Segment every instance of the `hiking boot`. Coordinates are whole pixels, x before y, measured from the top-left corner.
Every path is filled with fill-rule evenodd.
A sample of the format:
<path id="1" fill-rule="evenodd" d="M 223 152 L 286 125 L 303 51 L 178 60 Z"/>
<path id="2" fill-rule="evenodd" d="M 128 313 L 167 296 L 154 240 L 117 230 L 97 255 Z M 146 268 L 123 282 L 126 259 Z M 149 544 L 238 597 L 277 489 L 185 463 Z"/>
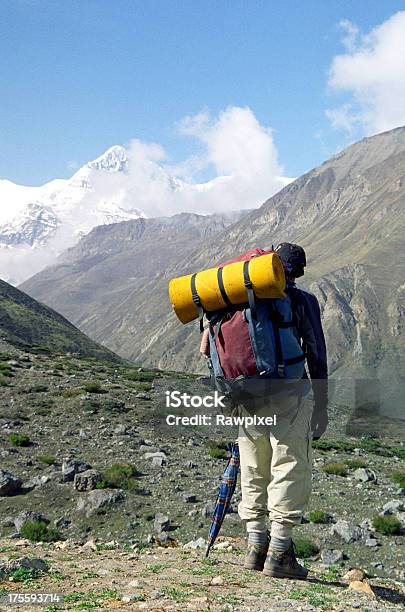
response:
<path id="1" fill-rule="evenodd" d="M 309 571 L 297 562 L 295 551 L 295 546 L 292 541 L 290 547 L 285 551 L 281 553 L 270 549 L 265 562 L 263 570 L 263 573 L 268 576 L 280 578 L 288 578 L 292 579 L 305 580 Z"/>
<path id="2" fill-rule="evenodd" d="M 270 534 L 267 530 L 267 540 L 266 544 L 262 545 L 254 544 L 248 544 L 248 551 L 245 557 L 244 564 L 244 568 L 258 571 L 262 571 L 267 557 L 270 539 Z"/>

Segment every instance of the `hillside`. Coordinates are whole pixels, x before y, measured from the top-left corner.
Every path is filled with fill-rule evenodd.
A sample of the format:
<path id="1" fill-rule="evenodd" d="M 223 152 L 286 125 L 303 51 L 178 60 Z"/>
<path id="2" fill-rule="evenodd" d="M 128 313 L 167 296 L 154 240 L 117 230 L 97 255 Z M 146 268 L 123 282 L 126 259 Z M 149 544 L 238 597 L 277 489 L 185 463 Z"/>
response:
<path id="1" fill-rule="evenodd" d="M 168 432 L 157 413 L 163 389 L 177 384 L 197 386 L 194 378 L 175 378 L 170 373 L 119 363 L 98 362 L 69 355 L 43 355 L 8 347 L 0 340 L 1 399 L 0 420 L 0 610 L 11 610 L 1 597 L 10 592 L 55 592 L 67 596 L 63 609 L 136 609 L 157 610 L 275 610 L 286 606 L 297 609 L 342 611 L 361 608 L 380 612 L 403 607 L 404 552 L 404 465 L 403 430 L 397 422 L 379 419 L 374 425 L 385 434 L 379 440 L 354 436 L 347 426 L 347 413 L 341 405 L 331 403 L 329 435 L 314 443 L 313 493 L 303 524 L 296 528 L 295 539 L 300 559 L 310 568 L 310 579 L 304 583 L 271 579 L 241 568 L 245 548 L 244 527 L 236 512 L 241 493 L 238 485 L 218 541 L 207 560 L 202 556 L 220 480 L 226 463 L 223 446 L 224 432 L 218 433 L 211 427 L 187 427 Z M 346 572 L 355 566 L 365 572 L 372 590 L 365 594 L 348 587 Z M 392 534 L 374 526 L 377 515 L 398 525 Z M 45 561 L 29 569 L 34 557 Z M 369 420 L 364 431 L 371 432 Z"/>
<path id="2" fill-rule="evenodd" d="M 122 241 L 122 233 L 133 227 L 134 221 L 109 228 L 99 228 L 91 257 L 82 255 L 89 239 L 85 238 L 80 247 L 60 258 L 60 264 L 30 279 L 23 286 L 30 294 L 59 309 L 87 333 L 123 355 L 165 368 L 202 370 L 204 366 L 196 352 L 197 335 L 196 326 L 184 327 L 178 323 L 170 309 L 167 293 L 167 281 L 172 276 L 199 270 L 253 246 L 266 246 L 285 240 L 297 241 L 307 249 L 308 270 L 304 282 L 320 298 L 332 370 L 336 376 L 356 378 L 378 378 L 382 383 L 381 396 L 391 396 L 389 409 L 399 415 L 403 411 L 397 402 L 403 391 L 404 336 L 403 332 L 404 296 L 403 272 L 405 261 L 403 238 L 405 231 L 405 128 L 399 128 L 358 142 L 293 182 L 262 205 L 231 225 L 210 235 L 190 236 L 188 225 L 168 223 L 157 231 L 152 226 L 147 247 L 138 259 L 127 255 L 138 252 L 140 242 L 136 236 Z M 163 244 L 166 257 L 159 256 Z M 115 241 L 116 245 L 110 253 L 110 244 Z"/>
<path id="3" fill-rule="evenodd" d="M 110 351 L 91 340 L 81 332 L 65 318 L 50 308 L 38 302 L 21 291 L 0 279 L 0 338 L 16 347 L 51 353 L 76 353 L 82 356 L 116 361 L 120 359 Z"/>

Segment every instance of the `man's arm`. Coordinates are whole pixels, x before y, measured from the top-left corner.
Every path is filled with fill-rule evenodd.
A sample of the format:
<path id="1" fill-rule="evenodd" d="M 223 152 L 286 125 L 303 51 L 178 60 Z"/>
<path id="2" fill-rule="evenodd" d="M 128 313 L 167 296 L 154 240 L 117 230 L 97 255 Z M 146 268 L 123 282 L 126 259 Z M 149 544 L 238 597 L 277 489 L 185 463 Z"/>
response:
<path id="1" fill-rule="evenodd" d="M 303 349 L 306 355 L 309 373 L 310 375 L 314 398 L 314 406 L 312 424 L 312 430 L 315 438 L 319 438 L 325 431 L 327 424 L 328 386 L 328 374 L 326 344 L 322 327 L 320 310 L 318 300 L 312 293 L 296 288 L 294 299 L 296 303 L 296 310 L 298 322 L 298 330 L 302 340 Z"/>

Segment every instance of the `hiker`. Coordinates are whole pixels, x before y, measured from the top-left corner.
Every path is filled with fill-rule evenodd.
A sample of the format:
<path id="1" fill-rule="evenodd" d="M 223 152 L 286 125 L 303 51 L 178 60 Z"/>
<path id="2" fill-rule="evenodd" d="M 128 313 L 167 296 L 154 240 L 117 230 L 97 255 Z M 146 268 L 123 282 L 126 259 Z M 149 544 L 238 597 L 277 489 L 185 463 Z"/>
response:
<path id="1" fill-rule="evenodd" d="M 318 439 L 327 428 L 327 358 L 318 302 L 313 294 L 296 286 L 295 279 L 303 276 L 306 259 L 304 249 L 296 244 L 282 243 L 275 250 L 283 264 L 287 281 L 286 292 L 290 298 L 294 325 L 304 351 L 311 380 L 314 400 L 313 405 L 308 396 L 310 385 L 305 371 L 301 387 L 295 392 L 281 390 L 270 396 L 266 413 L 276 413 L 278 417 L 277 427 L 259 431 L 244 429 L 238 437 L 240 455 L 242 499 L 238 509 L 240 518 L 245 521 L 248 537 L 248 550 L 244 564 L 245 568 L 262 571 L 269 576 L 284 578 L 305 579 L 309 571 L 297 562 L 292 537 L 293 528 L 300 523 L 311 492 L 312 453 L 311 442 L 312 438 Z M 271 521 L 271 532 L 267 530 L 267 515 Z"/>

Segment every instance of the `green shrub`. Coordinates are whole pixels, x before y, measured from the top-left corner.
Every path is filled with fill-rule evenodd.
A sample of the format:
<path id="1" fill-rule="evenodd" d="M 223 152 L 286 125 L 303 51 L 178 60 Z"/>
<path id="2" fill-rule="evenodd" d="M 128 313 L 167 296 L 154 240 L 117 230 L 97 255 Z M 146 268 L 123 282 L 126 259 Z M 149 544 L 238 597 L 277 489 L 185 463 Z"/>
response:
<path id="1" fill-rule="evenodd" d="M 296 553 L 297 557 L 302 558 L 306 558 L 311 557 L 318 553 L 319 549 L 317 545 L 313 542 L 308 539 L 304 538 L 298 538 L 293 540 L 296 548 Z"/>
<path id="2" fill-rule="evenodd" d="M 62 394 L 63 397 L 65 398 L 69 398 L 78 396 L 83 394 L 83 389 L 79 388 L 68 388 L 70 389 L 65 389 Z"/>
<path id="3" fill-rule="evenodd" d="M 328 523 L 329 519 L 329 515 L 325 512 L 321 510 L 314 510 L 309 512 L 308 519 L 309 517 L 310 522 L 320 524 Z"/>
<path id="4" fill-rule="evenodd" d="M 399 487 L 404 488 L 405 488 L 405 471 L 403 470 L 398 470 L 400 471 L 395 471 L 391 476 L 391 480 L 395 483 L 399 485 Z"/>
<path id="5" fill-rule="evenodd" d="M 0 386 L 4 387 L 9 386 L 9 381 L 2 375 L 0 375 Z"/>
<path id="6" fill-rule="evenodd" d="M 9 440 L 12 445 L 18 447 L 26 447 L 30 445 L 30 440 L 29 436 L 25 434 L 11 433 L 9 436 Z"/>
<path id="7" fill-rule="evenodd" d="M 38 455 L 37 461 L 38 459 L 38 462 L 48 465 L 54 465 L 56 462 L 56 458 L 52 455 L 48 454 L 44 454 L 39 456 Z"/>
<path id="8" fill-rule="evenodd" d="M 213 440 L 209 440 L 204 443 L 208 448 L 208 453 L 211 458 L 218 459 L 226 459 L 228 455 L 227 452 L 227 442 L 223 440 L 219 440 L 217 441 Z"/>
<path id="9" fill-rule="evenodd" d="M 91 393 L 100 394 L 107 393 L 107 390 L 103 389 L 99 381 L 85 381 L 83 384 L 83 388 L 86 392 Z"/>
<path id="10" fill-rule="evenodd" d="M 159 375 L 157 372 L 147 371 L 131 371 L 126 374 L 127 381 L 128 380 L 135 382 L 150 382 L 159 377 Z"/>
<path id="11" fill-rule="evenodd" d="M 367 463 L 363 460 L 359 458 L 360 459 L 349 459 L 344 462 L 348 468 L 352 469 L 365 468 L 367 467 Z"/>
<path id="12" fill-rule="evenodd" d="M 21 528 L 20 532 L 23 537 L 33 542 L 51 542 L 56 541 L 60 539 L 60 534 L 56 529 L 48 527 L 46 524 L 40 521 L 26 521 Z"/>
<path id="13" fill-rule="evenodd" d="M 12 578 L 13 582 L 24 582 L 38 578 L 43 575 L 42 571 L 32 568 L 19 567 L 11 572 L 10 571 L 9 578 Z"/>
<path id="14" fill-rule="evenodd" d="M 376 515 L 373 519 L 373 525 L 376 531 L 384 535 L 393 535 L 401 533 L 401 522 L 395 517 L 390 515 L 386 516 Z"/>
<path id="15" fill-rule="evenodd" d="M 343 440 L 337 440 L 325 438 L 320 438 L 322 439 L 312 441 L 313 448 L 323 451 L 336 450 L 344 452 L 348 452 L 352 451 L 355 447 L 354 443 Z"/>
<path id="16" fill-rule="evenodd" d="M 332 462 L 327 464 L 323 467 L 323 471 L 328 474 L 331 474 L 341 476 L 346 476 L 347 474 L 347 469 L 344 463 Z"/>
<path id="17" fill-rule="evenodd" d="M 109 488 L 117 488 L 131 490 L 137 488 L 137 483 L 135 479 L 138 473 L 134 466 L 127 464 L 115 464 L 105 469 L 102 474 L 102 480 L 95 486 L 100 489 Z"/>
<path id="18" fill-rule="evenodd" d="M 400 446 L 396 447 L 391 447 L 391 449 L 390 449 L 393 455 L 403 460 L 405 460 L 405 446 Z"/>
<path id="19" fill-rule="evenodd" d="M 48 386 L 44 384 L 37 384 L 32 386 L 26 391 L 29 393 L 36 393 L 47 392 L 48 390 Z"/>

